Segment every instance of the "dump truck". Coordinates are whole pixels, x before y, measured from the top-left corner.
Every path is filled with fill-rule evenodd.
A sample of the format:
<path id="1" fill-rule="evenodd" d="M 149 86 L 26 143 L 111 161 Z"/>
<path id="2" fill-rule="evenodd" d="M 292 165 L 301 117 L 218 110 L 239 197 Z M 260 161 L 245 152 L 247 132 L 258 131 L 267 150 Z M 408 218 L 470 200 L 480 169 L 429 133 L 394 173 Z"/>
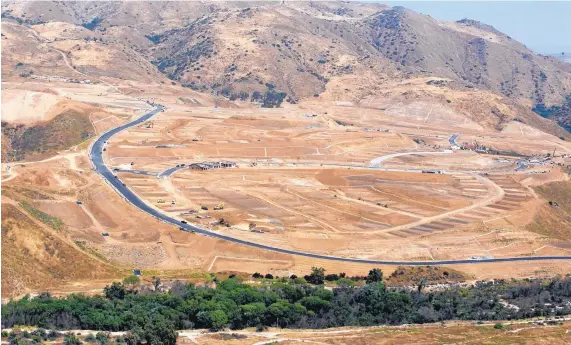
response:
<path id="1" fill-rule="evenodd" d="M 214 210 L 223 210 L 225 205 L 224 206 L 224 202 L 223 202 L 219 204 L 214 207 Z"/>

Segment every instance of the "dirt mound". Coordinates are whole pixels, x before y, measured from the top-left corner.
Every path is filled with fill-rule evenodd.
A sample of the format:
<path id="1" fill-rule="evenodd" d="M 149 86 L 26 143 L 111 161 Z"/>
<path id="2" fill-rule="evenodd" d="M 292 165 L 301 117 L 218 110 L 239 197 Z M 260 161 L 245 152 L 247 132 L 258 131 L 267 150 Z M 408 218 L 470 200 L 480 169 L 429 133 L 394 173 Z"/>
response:
<path id="1" fill-rule="evenodd" d="M 50 111 L 63 99 L 51 93 L 30 91 L 15 89 L 3 90 L 2 104 L 3 110 L 2 120 L 10 123 L 29 124 L 37 122 L 46 121 L 51 119 L 50 115 L 57 115 Z"/>

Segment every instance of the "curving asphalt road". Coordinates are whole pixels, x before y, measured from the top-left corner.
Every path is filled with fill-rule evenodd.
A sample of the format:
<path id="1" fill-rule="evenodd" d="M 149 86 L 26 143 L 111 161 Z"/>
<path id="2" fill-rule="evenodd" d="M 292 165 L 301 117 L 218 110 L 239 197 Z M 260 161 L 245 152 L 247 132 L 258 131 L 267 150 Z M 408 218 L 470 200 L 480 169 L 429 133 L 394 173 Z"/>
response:
<path id="1" fill-rule="evenodd" d="M 451 154 L 454 152 L 451 150 L 447 150 L 443 151 L 429 151 L 425 152 L 419 151 L 415 151 L 395 153 L 376 158 L 370 161 L 369 168 L 380 168 L 383 162 L 390 159 L 403 156 L 412 155 L 427 155 L 438 154 L 436 155 L 443 154 Z M 420 169 L 410 169 L 413 170 L 422 170 Z"/>
<path id="2" fill-rule="evenodd" d="M 553 260 L 571 260 L 571 256 L 538 256 L 503 258 L 479 259 L 446 260 L 434 261 L 404 261 L 374 260 L 338 257 L 309 253 L 279 248 L 247 241 L 205 230 L 190 224 L 184 224 L 179 220 L 166 215 L 148 205 L 136 195 L 118 178 L 113 173 L 106 165 L 103 159 L 103 150 L 108 140 L 114 135 L 126 129 L 144 122 L 165 108 L 160 105 L 156 105 L 154 109 L 135 120 L 113 129 L 100 136 L 92 145 L 89 154 L 90 159 L 96 171 L 121 195 L 130 203 L 144 212 L 164 222 L 172 224 L 181 228 L 187 231 L 193 231 L 197 233 L 248 246 L 280 253 L 295 255 L 318 259 L 347 262 L 380 265 L 386 264 L 391 265 L 405 265 L 409 266 L 430 265 L 468 264 L 498 262 L 538 261 Z"/>
<path id="3" fill-rule="evenodd" d="M 184 166 L 179 166 L 181 165 L 174 167 L 172 167 L 158 174 L 157 178 L 166 178 L 168 177 L 178 170 L 188 168 L 186 169 L 190 168 L 186 165 Z"/>

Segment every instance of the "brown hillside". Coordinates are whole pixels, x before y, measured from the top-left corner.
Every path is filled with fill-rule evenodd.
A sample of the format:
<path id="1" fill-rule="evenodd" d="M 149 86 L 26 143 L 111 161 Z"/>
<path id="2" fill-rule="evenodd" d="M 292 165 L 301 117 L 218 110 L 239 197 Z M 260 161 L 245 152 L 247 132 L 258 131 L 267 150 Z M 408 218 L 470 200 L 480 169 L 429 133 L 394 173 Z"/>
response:
<path id="1" fill-rule="evenodd" d="M 12 204 L 2 202 L 2 297 L 20 295 L 31 289 L 48 289 L 53 283 L 68 279 L 78 279 L 103 278 L 115 276 L 117 272 L 109 265 L 98 261 L 90 257 L 81 251 L 72 244 L 62 238 L 60 234 L 56 234 L 32 220 L 29 216 Z"/>
<path id="2" fill-rule="evenodd" d="M 49 74 L 114 78 L 145 82 L 178 83 L 199 91 L 221 95 L 231 100 L 260 101 L 266 106 L 277 106 L 284 100 L 293 102 L 314 97 L 330 90 L 347 98 L 363 97 L 372 94 L 388 80 L 393 81 L 422 77 L 448 78 L 459 88 L 485 90 L 505 97 L 508 106 L 519 106 L 530 124 L 555 135 L 562 136 L 552 123 L 543 121 L 529 111 L 535 107 L 536 112 L 570 130 L 571 65 L 552 57 L 541 56 L 491 26 L 469 19 L 452 22 L 441 21 L 403 8 L 353 2 L 107 2 L 3 2 L 2 9 L 4 20 L 3 75 L 12 77 Z M 502 117 L 497 107 L 484 104 L 473 109 L 496 118 Z M 483 126 L 500 128 L 505 120 L 484 119 Z"/>
<path id="3" fill-rule="evenodd" d="M 541 206 L 537 214 L 532 223 L 526 227 L 530 230 L 545 235 L 553 237 L 566 241 L 571 240 L 571 182 L 567 181 L 559 181 L 550 183 L 540 186 L 534 188 L 537 193 L 545 200 L 545 204 Z"/>
<path id="4" fill-rule="evenodd" d="M 396 7 L 390 10 L 384 11 L 365 21 L 371 36 L 372 42 L 383 55 L 401 66 L 402 70 L 414 73 L 426 73 L 442 77 L 449 77 L 476 87 L 491 89 L 514 99 L 532 99 L 535 103 L 560 104 L 571 91 L 571 67 L 553 58 L 537 55 L 518 42 L 490 27 L 470 20 L 464 20 L 453 23 L 440 21 L 400 7 Z"/>
<path id="5" fill-rule="evenodd" d="M 24 23 L 66 22 L 76 25 L 83 31 L 82 25 L 89 29 L 93 47 L 79 45 L 83 49 L 94 49 L 104 56 L 116 56 L 113 60 L 103 59 L 94 63 L 122 68 L 115 71 L 120 75 L 130 74 L 134 79 L 152 76 L 156 72 L 142 60 L 151 61 L 169 77 L 200 90 L 265 91 L 266 82 L 295 98 L 312 96 L 322 92 L 328 79 L 341 74 L 361 74 L 364 69 L 374 69 L 380 77 L 399 68 L 404 76 L 427 75 L 450 78 L 470 86 L 489 89 L 518 101 L 549 106 L 560 104 L 571 91 L 571 66 L 554 58 L 537 55 L 518 42 L 488 25 L 466 19 L 455 22 L 445 22 L 399 7 L 391 8 L 384 5 L 336 2 L 163 2 L 159 3 L 141 2 L 135 4 L 127 2 L 38 2 L 10 2 L 2 5 L 5 18 L 24 19 Z M 142 73 L 138 78 L 128 69 L 134 66 Z"/>

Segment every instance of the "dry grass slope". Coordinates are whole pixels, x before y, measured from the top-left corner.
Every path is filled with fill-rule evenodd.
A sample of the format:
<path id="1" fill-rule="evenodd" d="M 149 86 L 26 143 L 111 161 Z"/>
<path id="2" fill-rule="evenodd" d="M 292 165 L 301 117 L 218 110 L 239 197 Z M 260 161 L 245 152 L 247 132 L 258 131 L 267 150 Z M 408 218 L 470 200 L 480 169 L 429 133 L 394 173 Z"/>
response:
<path id="1" fill-rule="evenodd" d="M 568 181 L 554 182 L 540 186 L 534 189 L 547 203 L 542 205 L 538 213 L 532 222 L 526 227 L 531 231 L 563 240 L 568 241 L 571 237 L 571 182 Z M 552 204 L 548 204 L 551 200 Z"/>
<path id="2" fill-rule="evenodd" d="M 19 295 L 33 289 L 48 289 L 55 282 L 71 279 L 86 279 L 109 278 L 117 276 L 118 272 L 109 265 L 96 260 L 88 256 L 70 243 L 34 222 L 31 218 L 12 204 L 2 203 L 2 222 L 2 292 L 3 296 L 12 296 Z"/>

